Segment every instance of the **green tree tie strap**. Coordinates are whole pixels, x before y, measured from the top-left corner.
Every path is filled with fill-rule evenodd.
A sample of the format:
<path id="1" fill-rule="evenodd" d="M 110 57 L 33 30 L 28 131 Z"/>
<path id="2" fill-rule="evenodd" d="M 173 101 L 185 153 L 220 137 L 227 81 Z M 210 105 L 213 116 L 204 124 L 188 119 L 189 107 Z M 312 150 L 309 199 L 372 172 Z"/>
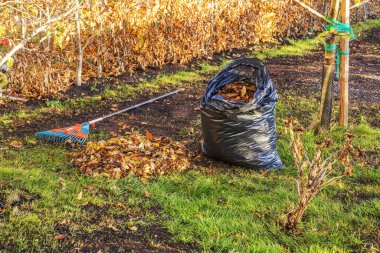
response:
<path id="1" fill-rule="evenodd" d="M 350 53 L 350 51 L 344 51 L 340 50 L 340 47 L 335 44 L 325 43 L 325 52 L 335 52 L 335 56 L 336 72 L 336 78 L 338 79 L 340 76 L 340 69 L 341 55 L 349 55 Z"/>
<path id="2" fill-rule="evenodd" d="M 328 17 L 326 18 L 333 23 L 325 26 L 327 27 L 325 27 L 328 32 L 332 32 L 337 31 L 339 36 L 343 36 L 343 37 L 347 36 L 351 39 L 354 39 L 355 37 L 352 27 L 348 24 L 344 24 L 339 21 L 334 20 Z M 340 69 L 341 55 L 349 55 L 351 51 L 341 51 L 339 47 L 336 46 L 338 45 L 326 43 L 325 46 L 325 51 L 328 52 L 335 52 L 336 73 L 337 80 L 340 76 Z M 342 33 L 347 34 L 349 35 L 342 35 Z"/>
<path id="3" fill-rule="evenodd" d="M 336 78 L 338 79 L 340 76 L 340 68 L 341 56 L 339 55 L 349 55 L 350 53 L 350 51 L 343 51 L 339 49 L 341 48 L 337 47 L 337 50 L 335 55 L 336 65 Z"/>
<path id="4" fill-rule="evenodd" d="M 350 39 L 354 39 L 355 37 L 352 27 L 348 24 L 341 23 L 340 21 L 334 20 L 328 17 L 326 18 L 333 24 L 326 25 L 326 27 L 325 27 L 327 31 L 334 31 L 334 30 L 338 32 L 339 33 L 348 33 Z"/>
<path id="5" fill-rule="evenodd" d="M 337 47 L 336 44 L 325 43 L 325 52 L 335 52 Z"/>

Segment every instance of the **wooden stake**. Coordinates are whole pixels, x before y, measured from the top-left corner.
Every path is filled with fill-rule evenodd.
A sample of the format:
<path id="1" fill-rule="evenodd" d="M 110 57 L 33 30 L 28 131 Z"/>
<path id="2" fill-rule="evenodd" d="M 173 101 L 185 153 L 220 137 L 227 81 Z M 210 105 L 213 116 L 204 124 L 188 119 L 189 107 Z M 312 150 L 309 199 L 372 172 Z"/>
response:
<path id="1" fill-rule="evenodd" d="M 348 91 L 349 69 L 349 55 L 341 54 L 340 73 L 340 99 L 339 122 L 340 125 L 346 128 L 348 125 Z M 350 0 L 342 0 L 342 6 L 341 11 L 342 23 L 346 24 L 350 24 Z M 342 51 L 349 51 L 349 38 L 342 38 L 340 42 L 340 47 Z"/>

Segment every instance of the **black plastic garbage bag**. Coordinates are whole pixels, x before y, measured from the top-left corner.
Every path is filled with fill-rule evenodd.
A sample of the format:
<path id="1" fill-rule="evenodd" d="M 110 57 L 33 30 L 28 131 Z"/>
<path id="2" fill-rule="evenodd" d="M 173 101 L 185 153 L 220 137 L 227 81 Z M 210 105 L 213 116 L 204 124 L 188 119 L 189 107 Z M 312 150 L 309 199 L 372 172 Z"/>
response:
<path id="1" fill-rule="evenodd" d="M 201 103 L 201 119 L 203 139 L 202 146 L 202 151 L 208 156 L 223 161 L 254 169 L 261 169 L 270 170 L 282 168 L 282 163 L 277 152 L 276 138 L 275 119 L 274 109 L 278 99 L 274 86 L 269 77 L 265 66 L 258 59 L 252 58 L 241 58 L 232 62 L 223 69 L 209 82 Z M 224 86 L 235 81 L 242 81 L 256 85 L 257 89 L 252 102 L 236 102 L 225 100 L 218 92 Z"/>

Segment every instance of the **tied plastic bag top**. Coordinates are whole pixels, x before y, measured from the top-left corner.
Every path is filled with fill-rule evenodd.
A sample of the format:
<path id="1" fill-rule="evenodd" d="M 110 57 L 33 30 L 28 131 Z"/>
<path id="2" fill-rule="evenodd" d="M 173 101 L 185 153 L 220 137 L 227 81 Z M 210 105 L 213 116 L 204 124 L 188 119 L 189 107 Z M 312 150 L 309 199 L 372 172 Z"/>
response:
<path id="1" fill-rule="evenodd" d="M 202 146 L 202 150 L 206 155 L 219 160 L 254 169 L 263 169 L 268 170 L 279 169 L 283 166 L 277 152 L 275 121 L 275 106 L 278 100 L 274 86 L 269 77 L 265 65 L 255 58 L 241 58 L 232 62 L 223 69 L 209 82 L 201 103 L 201 120 L 203 139 Z M 227 85 L 239 81 L 255 85 L 256 89 L 253 98 L 248 102 L 233 101 L 225 99 L 219 94 L 222 88 Z"/>

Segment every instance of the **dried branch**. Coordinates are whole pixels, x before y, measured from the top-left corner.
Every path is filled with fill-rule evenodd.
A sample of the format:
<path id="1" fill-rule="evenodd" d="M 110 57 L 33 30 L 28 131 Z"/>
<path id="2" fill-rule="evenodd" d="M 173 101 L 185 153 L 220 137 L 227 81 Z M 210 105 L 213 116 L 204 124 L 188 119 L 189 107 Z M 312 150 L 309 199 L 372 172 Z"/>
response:
<path id="1" fill-rule="evenodd" d="M 352 136 L 350 134 L 346 134 L 345 142 L 338 152 L 332 152 L 327 158 L 323 158 L 322 151 L 330 147 L 332 142 L 328 139 L 325 139 L 317 145 L 317 149 L 311 163 L 303 147 L 302 138 L 303 128 L 299 126 L 294 126 L 295 122 L 293 118 L 289 118 L 286 122 L 289 128 L 290 136 L 290 145 L 296 166 L 297 166 L 298 172 L 296 181 L 298 197 L 296 206 L 291 208 L 291 211 L 286 214 L 286 220 L 284 226 L 287 230 L 295 230 L 300 222 L 303 214 L 314 197 L 322 188 L 331 184 L 345 177 L 352 175 L 353 171 L 353 167 L 351 164 L 353 157 L 360 157 L 360 150 L 352 146 Z M 339 161 L 342 166 L 336 166 Z M 334 174 L 330 179 L 329 176 L 333 174 Z M 343 170 L 339 169 L 343 166 Z"/>
<path id="2" fill-rule="evenodd" d="M 30 36 L 29 36 L 24 39 L 17 45 L 13 47 L 11 51 L 6 54 L 4 58 L 2 58 L 0 62 L 0 66 L 1 66 L 6 63 L 8 59 L 12 57 L 17 51 L 24 47 L 26 43 L 30 41 L 30 40 L 41 32 L 45 31 L 50 25 L 67 17 L 72 14 L 72 13 L 78 9 L 78 6 L 71 7 L 68 11 L 63 14 L 55 16 L 54 18 L 50 19 L 44 24 L 33 31 Z"/>
<path id="3" fill-rule="evenodd" d="M 0 100 L 6 100 L 17 101 L 26 102 L 29 100 L 22 98 L 6 95 L 3 95 L 4 92 L 5 94 L 6 90 L 0 88 Z"/>
<path id="4" fill-rule="evenodd" d="M 365 1 L 356 4 L 350 7 L 350 9 L 354 9 L 366 4 L 370 2 L 369 0 L 363 0 Z"/>
<path id="5" fill-rule="evenodd" d="M 0 95 L 0 100 L 6 100 L 17 101 L 26 102 L 29 100 L 27 99 L 21 98 L 12 96 L 4 95 L 6 96 Z"/>
<path id="6" fill-rule="evenodd" d="M 6 1 L 8 2 L 0 3 L 0 6 L 7 6 L 7 7 L 12 4 L 23 4 L 23 2 L 21 1 Z"/>
<path id="7" fill-rule="evenodd" d="M 331 24 L 332 22 L 326 18 L 326 17 L 309 6 L 305 4 L 299 0 L 294 0 L 295 2 L 308 11 L 318 17 L 326 22 Z"/>
<path id="8" fill-rule="evenodd" d="M 11 9 L 18 12 L 28 16 L 31 17 L 32 17 L 34 16 L 29 13 L 18 8 L 8 5 L 7 8 Z"/>

